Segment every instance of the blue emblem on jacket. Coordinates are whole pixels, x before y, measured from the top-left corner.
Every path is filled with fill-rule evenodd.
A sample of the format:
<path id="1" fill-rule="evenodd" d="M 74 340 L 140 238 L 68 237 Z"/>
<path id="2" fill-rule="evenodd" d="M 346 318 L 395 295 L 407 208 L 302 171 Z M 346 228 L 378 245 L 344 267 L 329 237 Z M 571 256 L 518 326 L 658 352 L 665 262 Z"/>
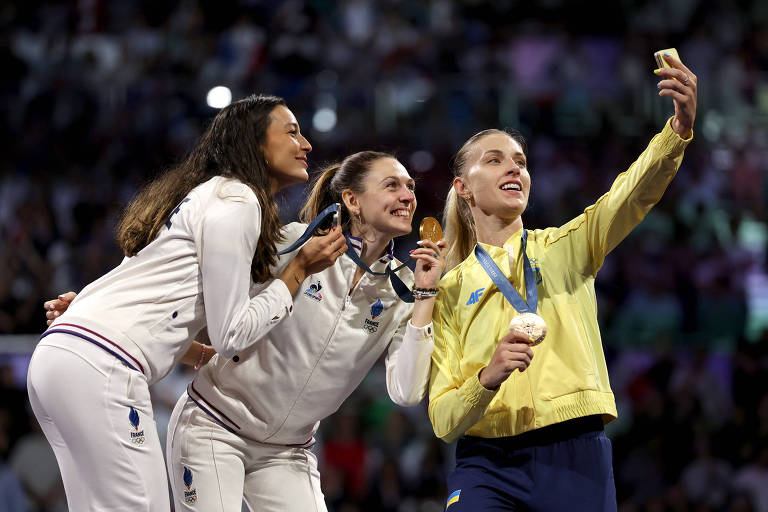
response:
<path id="1" fill-rule="evenodd" d="M 129 420 L 131 424 L 134 428 L 136 430 L 138 430 L 140 421 L 140 418 L 137 411 L 132 407 L 130 407 L 129 416 Z"/>
<path id="2" fill-rule="evenodd" d="M 371 307 L 371 316 L 373 320 L 383 312 L 383 306 L 379 298 Z"/>
<path id="3" fill-rule="evenodd" d="M 190 488 L 193 480 L 193 476 L 191 471 L 186 467 L 184 467 L 183 479 L 184 483 L 188 490 Z"/>

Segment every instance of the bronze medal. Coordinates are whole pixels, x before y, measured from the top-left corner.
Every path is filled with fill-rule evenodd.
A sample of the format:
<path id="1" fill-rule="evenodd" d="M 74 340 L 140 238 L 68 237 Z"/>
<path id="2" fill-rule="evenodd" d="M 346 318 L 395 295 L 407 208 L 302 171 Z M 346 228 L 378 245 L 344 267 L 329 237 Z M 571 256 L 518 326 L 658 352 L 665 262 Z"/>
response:
<path id="1" fill-rule="evenodd" d="M 438 220 L 433 217 L 426 217 L 421 222 L 419 229 L 419 235 L 421 240 L 430 240 L 436 243 L 440 241 L 443 237 L 443 233 Z"/>
<path id="2" fill-rule="evenodd" d="M 529 338 L 531 346 L 537 345 L 543 341 L 547 333 L 547 327 L 543 318 L 534 313 L 522 313 L 511 320 L 510 325 L 510 331 L 515 331 L 521 333 Z"/>

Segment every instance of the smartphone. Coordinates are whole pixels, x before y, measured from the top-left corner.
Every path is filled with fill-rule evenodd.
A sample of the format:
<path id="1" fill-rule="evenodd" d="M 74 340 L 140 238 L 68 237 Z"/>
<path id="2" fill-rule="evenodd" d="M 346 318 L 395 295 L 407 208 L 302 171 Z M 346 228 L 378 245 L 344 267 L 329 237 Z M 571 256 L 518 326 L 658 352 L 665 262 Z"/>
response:
<path id="1" fill-rule="evenodd" d="M 663 56 L 664 53 L 669 53 L 671 57 L 676 58 L 679 62 L 681 60 L 676 49 L 674 48 L 670 48 L 666 49 L 660 50 L 654 53 L 654 57 L 658 68 L 671 67 L 664 59 Z"/>

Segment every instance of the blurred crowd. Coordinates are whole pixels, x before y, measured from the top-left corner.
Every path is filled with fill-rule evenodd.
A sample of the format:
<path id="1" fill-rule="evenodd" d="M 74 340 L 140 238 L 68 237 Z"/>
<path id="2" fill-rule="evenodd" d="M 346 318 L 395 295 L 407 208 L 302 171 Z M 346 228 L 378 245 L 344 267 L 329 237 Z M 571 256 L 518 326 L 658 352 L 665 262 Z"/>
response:
<path id="1" fill-rule="evenodd" d="M 674 46 L 699 79 L 699 107 L 694 138 L 672 187 L 640 227 L 607 259 L 597 281 L 601 328 L 620 416 L 607 430 L 614 443 L 615 477 L 621 511 L 768 511 L 768 223 L 768 3 L 763 1 L 625 0 L 621 2 L 392 0 L 185 0 L 181 1 L 51 0 L 0 3 L 0 135 L 7 145 L 0 155 L 0 335 L 38 334 L 46 328 L 41 303 L 63 291 L 78 290 L 120 262 L 113 229 L 123 207 L 141 184 L 182 157 L 216 111 L 206 103 L 206 93 L 215 86 L 228 86 L 234 98 L 261 91 L 285 97 L 314 148 L 309 160 L 314 169 L 360 149 L 393 150 L 417 180 L 418 218 L 439 213 L 450 182 L 449 159 L 467 137 L 481 128 L 511 126 L 527 137 L 533 191 L 526 227 L 561 225 L 597 199 L 672 114 L 671 102 L 656 96 L 653 51 Z M 424 407 L 399 409 L 388 401 L 380 365 L 321 431 L 317 447 L 326 498 L 332 511 L 442 511 L 452 448 L 433 437 Z M 26 357 L 5 353 L 0 336 L 0 510 L 66 511 L 54 457 L 28 410 L 24 382 Z M 190 375 L 181 368 L 154 390 L 159 429 Z M 305 190 L 298 185 L 282 197 L 282 219 L 293 220 Z M 399 254 L 407 254 L 414 237 L 399 242 Z"/>

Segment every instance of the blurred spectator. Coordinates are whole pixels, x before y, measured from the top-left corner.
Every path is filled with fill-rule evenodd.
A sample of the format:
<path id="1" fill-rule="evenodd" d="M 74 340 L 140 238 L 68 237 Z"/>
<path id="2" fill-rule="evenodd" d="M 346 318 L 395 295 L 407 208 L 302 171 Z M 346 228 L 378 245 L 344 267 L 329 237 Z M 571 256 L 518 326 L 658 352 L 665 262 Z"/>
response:
<path id="1" fill-rule="evenodd" d="M 0 512 L 24 512 L 27 506 L 24 491 L 18 478 L 8 465 L 7 460 L 10 444 L 10 415 L 6 409 L 0 409 Z"/>
<path id="2" fill-rule="evenodd" d="M 35 419 L 31 418 L 32 431 L 20 439 L 11 452 L 9 460 L 9 465 L 18 478 L 24 490 L 27 499 L 29 510 L 33 512 L 62 512 L 67 510 L 65 494 L 58 465 L 52 449 L 43 434 Z"/>

